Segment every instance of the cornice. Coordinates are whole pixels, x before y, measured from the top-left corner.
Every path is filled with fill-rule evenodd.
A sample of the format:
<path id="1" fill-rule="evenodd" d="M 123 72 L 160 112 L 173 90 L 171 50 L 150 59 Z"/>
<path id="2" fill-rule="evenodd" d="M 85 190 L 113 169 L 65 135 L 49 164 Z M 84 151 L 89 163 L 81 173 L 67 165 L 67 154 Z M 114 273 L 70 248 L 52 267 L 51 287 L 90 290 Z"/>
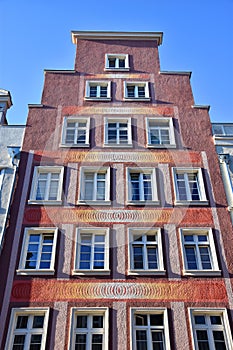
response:
<path id="1" fill-rule="evenodd" d="M 155 40 L 158 42 L 158 46 L 162 44 L 163 34 L 162 32 L 120 32 L 108 31 L 110 32 L 104 31 L 71 31 L 72 41 L 76 45 L 78 40 L 145 40 Z"/>

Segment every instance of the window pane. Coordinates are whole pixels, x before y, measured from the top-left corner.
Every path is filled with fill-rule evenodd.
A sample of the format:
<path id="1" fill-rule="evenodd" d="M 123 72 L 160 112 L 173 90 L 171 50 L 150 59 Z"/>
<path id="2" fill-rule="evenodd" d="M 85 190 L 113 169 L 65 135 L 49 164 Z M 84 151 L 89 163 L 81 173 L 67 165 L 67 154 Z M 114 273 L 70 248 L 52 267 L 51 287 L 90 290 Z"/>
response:
<path id="1" fill-rule="evenodd" d="M 15 335 L 14 340 L 13 346 L 13 350 L 24 350 L 25 335 Z"/>
<path id="2" fill-rule="evenodd" d="M 201 258 L 202 268 L 205 269 L 211 269 L 212 267 L 210 257 L 209 247 L 199 247 L 200 256 Z"/>
<path id="3" fill-rule="evenodd" d="M 100 97 L 107 97 L 107 86 L 101 86 L 100 89 Z"/>
<path id="4" fill-rule="evenodd" d="M 136 333 L 136 344 L 137 350 L 147 350 L 147 338 L 146 331 L 142 330 L 137 330 Z"/>
<path id="5" fill-rule="evenodd" d="M 40 180 L 39 178 L 38 182 L 36 196 L 36 200 L 41 200 L 45 199 L 45 194 L 46 184 L 46 180 Z"/>
<path id="6" fill-rule="evenodd" d="M 86 334 L 76 334 L 75 345 L 75 350 L 86 350 Z"/>
<path id="7" fill-rule="evenodd" d="M 86 328 L 87 326 L 87 316 L 85 315 L 78 315 L 77 318 L 77 323 L 76 328 Z"/>
<path id="8" fill-rule="evenodd" d="M 164 348 L 164 336 L 163 331 L 152 331 L 152 342 L 153 350 L 163 350 Z"/>
<path id="9" fill-rule="evenodd" d="M 44 320 L 44 316 L 34 316 L 33 320 L 33 324 L 32 328 L 43 328 Z"/>
<path id="10" fill-rule="evenodd" d="M 138 97 L 140 98 L 144 98 L 145 96 L 145 87 L 143 86 L 138 86 Z"/>
<path id="11" fill-rule="evenodd" d="M 125 68 L 125 59 L 119 59 L 119 67 L 121 68 Z"/>
<path id="12" fill-rule="evenodd" d="M 141 314 L 135 314 L 135 324 L 138 326 L 146 326 L 147 324 L 147 315 Z"/>
<path id="13" fill-rule="evenodd" d="M 133 268 L 136 269 L 143 269 L 143 251 L 141 246 L 135 246 L 137 245 L 133 246 Z"/>
<path id="14" fill-rule="evenodd" d="M 30 348 L 28 349 L 33 350 L 40 350 L 41 348 L 41 343 L 42 335 L 40 334 L 32 334 L 31 339 Z"/>
<path id="15" fill-rule="evenodd" d="M 17 319 L 16 329 L 25 329 L 27 328 L 28 316 L 18 316 Z"/>
<path id="16" fill-rule="evenodd" d="M 154 314 L 150 315 L 150 322 L 151 326 L 163 326 L 163 314 Z"/>
<path id="17" fill-rule="evenodd" d="M 90 97 L 97 97 L 97 86 L 90 86 Z"/>
<path id="18" fill-rule="evenodd" d="M 217 315 L 213 316 L 210 316 L 210 320 L 212 325 L 221 325 L 222 323 L 222 321 L 221 316 L 215 316 Z"/>
<path id="19" fill-rule="evenodd" d="M 209 348 L 209 344 L 208 340 L 207 331 L 203 330 L 198 330 L 196 331 L 198 343 L 198 349 L 201 350 L 213 350 Z"/>
<path id="20" fill-rule="evenodd" d="M 111 58 L 107 59 L 109 60 L 109 67 L 114 68 L 116 67 L 116 58 Z"/>
<path id="21" fill-rule="evenodd" d="M 103 335 L 101 334 L 93 334 L 92 337 L 92 350 L 102 350 L 103 339 Z"/>
<path id="22" fill-rule="evenodd" d="M 197 269 L 197 265 L 196 256 L 195 248 L 193 247 L 185 247 L 185 251 L 187 263 L 188 265 L 188 269 Z"/>
<path id="23" fill-rule="evenodd" d="M 75 129 L 70 129 L 66 130 L 65 144 L 66 143 L 70 143 L 70 144 L 74 143 L 75 133 Z"/>
<path id="24" fill-rule="evenodd" d="M 135 96 L 135 87 L 133 86 L 127 86 L 127 97 L 131 97 L 134 98 Z"/>
<path id="25" fill-rule="evenodd" d="M 213 334 L 215 346 L 216 350 L 225 350 L 226 348 L 224 337 L 224 335 L 223 331 L 213 331 Z"/>
<path id="26" fill-rule="evenodd" d="M 203 315 L 196 315 L 194 316 L 195 324 L 205 324 L 206 323 L 205 320 L 205 316 Z"/>
<path id="27" fill-rule="evenodd" d="M 148 269 L 156 269 L 158 268 L 157 255 L 157 248 L 155 247 L 147 247 L 147 253 L 148 265 Z"/>
<path id="28" fill-rule="evenodd" d="M 131 198 L 129 199 L 134 200 L 140 200 L 140 196 L 139 183 L 139 178 L 140 174 L 138 173 L 132 173 L 130 174 L 131 184 Z"/>
<path id="29" fill-rule="evenodd" d="M 95 316 L 93 316 L 93 328 L 103 328 L 103 316 L 99 315 Z"/>

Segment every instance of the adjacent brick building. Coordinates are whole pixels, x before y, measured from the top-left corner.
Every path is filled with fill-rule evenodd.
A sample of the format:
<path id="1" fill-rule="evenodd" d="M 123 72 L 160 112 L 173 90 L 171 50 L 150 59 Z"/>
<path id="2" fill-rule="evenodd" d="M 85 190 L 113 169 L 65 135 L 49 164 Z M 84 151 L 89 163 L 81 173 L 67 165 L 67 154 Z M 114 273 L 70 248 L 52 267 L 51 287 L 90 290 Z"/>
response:
<path id="1" fill-rule="evenodd" d="M 195 105 L 190 82 L 191 73 L 161 71 L 158 50 L 162 42 L 162 33 L 150 32 L 83 32 L 73 31 L 72 38 L 77 50 L 74 70 L 46 70 L 41 105 L 30 105 L 24 142 L 19 181 L 13 208 L 19 214 L 10 222 L 8 250 L 11 255 L 1 311 L 0 324 L 5 325 L 1 332 L 2 348 L 9 349 L 97 349 L 131 350 L 158 349 L 232 349 L 232 309 L 233 305 L 232 282 L 233 265 L 232 261 L 233 233 L 212 134 L 208 106 Z"/>

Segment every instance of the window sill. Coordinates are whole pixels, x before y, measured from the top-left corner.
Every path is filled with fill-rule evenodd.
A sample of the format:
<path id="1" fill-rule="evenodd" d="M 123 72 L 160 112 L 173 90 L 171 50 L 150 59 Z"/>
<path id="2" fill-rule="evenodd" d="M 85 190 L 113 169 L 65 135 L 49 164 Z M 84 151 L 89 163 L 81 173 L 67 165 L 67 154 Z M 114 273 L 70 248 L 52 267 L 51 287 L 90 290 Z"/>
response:
<path id="1" fill-rule="evenodd" d="M 93 270 L 88 270 L 82 269 L 84 270 L 73 270 L 72 273 L 73 276 L 78 275 L 76 276 L 92 275 L 110 275 L 111 271 L 109 270 L 101 270 L 103 269 L 97 270 L 99 269 Z"/>
<path id="2" fill-rule="evenodd" d="M 87 101 L 111 101 L 111 97 L 85 97 L 83 98 Z"/>
<path id="3" fill-rule="evenodd" d="M 114 67 L 109 68 L 105 67 L 104 69 L 105 71 L 109 71 L 112 72 L 110 71 L 117 72 L 119 71 L 120 72 L 126 72 L 130 71 L 130 67 L 120 68 L 112 68 Z"/>
<path id="4" fill-rule="evenodd" d="M 89 148 L 90 146 L 90 144 L 59 144 L 59 147 L 64 148 Z"/>
<path id="5" fill-rule="evenodd" d="M 150 97 L 140 98 L 135 98 L 137 97 L 133 98 L 124 97 L 124 100 L 127 101 L 131 102 L 140 101 L 149 101 L 152 99 Z"/>
<path id="6" fill-rule="evenodd" d="M 111 205 L 111 201 L 106 201 L 108 200 L 104 201 L 100 200 L 99 201 L 95 200 L 80 200 L 76 203 L 79 205 L 87 205 L 91 206 L 94 205 L 107 206 L 105 205 L 109 206 Z"/>
<path id="7" fill-rule="evenodd" d="M 143 206 L 147 205 L 151 205 L 156 206 L 160 205 L 160 201 L 156 200 L 158 201 L 127 201 L 127 205 L 133 205 L 138 206 L 143 205 Z"/>
<path id="8" fill-rule="evenodd" d="M 28 204 L 33 205 L 59 205 L 59 206 L 62 205 L 62 201 L 60 200 L 49 200 L 51 201 L 47 200 L 49 201 L 45 200 L 28 200 Z"/>
<path id="9" fill-rule="evenodd" d="M 166 274 L 166 270 L 160 270 L 153 269 L 149 270 L 130 270 L 128 271 L 128 275 L 143 275 L 141 276 L 146 275 L 160 275 L 164 276 Z"/>
<path id="10" fill-rule="evenodd" d="M 146 147 L 149 148 L 176 148 L 176 144 L 147 144 Z"/>
<path id="11" fill-rule="evenodd" d="M 103 146 L 106 148 L 132 148 L 133 146 L 132 142 L 131 144 L 104 144 Z"/>
<path id="12" fill-rule="evenodd" d="M 203 201 L 205 200 L 199 201 L 195 200 L 191 201 L 193 200 L 188 201 L 190 200 L 186 200 L 180 201 L 182 200 L 176 200 L 174 204 L 176 205 L 183 206 L 207 206 L 209 205 L 209 201 L 207 200 Z"/>
<path id="13" fill-rule="evenodd" d="M 220 270 L 183 270 L 183 275 L 186 276 L 191 276 L 195 277 L 195 276 L 199 277 L 203 276 L 203 277 L 207 276 L 205 277 L 211 276 L 211 277 L 215 276 L 218 277 L 222 275 L 222 271 Z"/>
<path id="14" fill-rule="evenodd" d="M 35 269 L 20 269 L 16 270 L 17 275 L 54 275 L 55 271 L 56 270 L 48 269 L 39 269 L 41 270 Z"/>

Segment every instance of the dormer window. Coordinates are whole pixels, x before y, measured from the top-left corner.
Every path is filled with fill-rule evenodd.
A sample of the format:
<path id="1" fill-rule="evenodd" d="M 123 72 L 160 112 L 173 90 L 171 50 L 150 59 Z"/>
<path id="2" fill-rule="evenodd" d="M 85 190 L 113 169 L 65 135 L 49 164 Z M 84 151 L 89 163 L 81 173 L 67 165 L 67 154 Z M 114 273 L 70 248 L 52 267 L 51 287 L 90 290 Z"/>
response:
<path id="1" fill-rule="evenodd" d="M 127 54 L 106 54 L 105 59 L 105 70 L 127 70 L 128 72 L 129 68 L 129 58 Z"/>

